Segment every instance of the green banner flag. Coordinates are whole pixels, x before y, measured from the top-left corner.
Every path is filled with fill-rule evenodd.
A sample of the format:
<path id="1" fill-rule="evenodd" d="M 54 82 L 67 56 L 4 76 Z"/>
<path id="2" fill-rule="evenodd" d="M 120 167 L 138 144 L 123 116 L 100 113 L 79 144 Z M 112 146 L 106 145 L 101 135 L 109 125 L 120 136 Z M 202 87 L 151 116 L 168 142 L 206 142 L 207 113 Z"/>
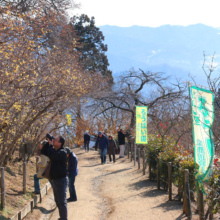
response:
<path id="1" fill-rule="evenodd" d="M 195 176 L 197 181 L 202 188 L 202 183 L 208 180 L 212 174 L 212 168 L 214 157 L 214 153 L 215 149 L 213 135 L 212 131 L 212 127 L 214 119 L 214 96 L 211 91 L 195 87 L 196 86 L 192 86 L 188 89 L 190 90 L 191 108 L 192 124 L 193 130 L 194 152 L 195 164 L 197 170 Z"/>
<path id="2" fill-rule="evenodd" d="M 144 106 L 136 106 L 136 144 L 146 144 L 148 143 L 147 132 L 147 112 L 148 108 Z"/>

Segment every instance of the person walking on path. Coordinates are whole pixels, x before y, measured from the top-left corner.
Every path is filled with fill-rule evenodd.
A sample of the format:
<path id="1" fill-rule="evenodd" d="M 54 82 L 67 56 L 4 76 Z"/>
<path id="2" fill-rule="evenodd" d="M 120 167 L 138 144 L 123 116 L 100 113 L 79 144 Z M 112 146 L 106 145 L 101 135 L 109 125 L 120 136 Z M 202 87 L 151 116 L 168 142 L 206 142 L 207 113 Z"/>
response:
<path id="1" fill-rule="evenodd" d="M 70 202 L 77 201 L 77 199 L 75 187 L 75 179 L 78 174 L 78 160 L 75 154 L 73 153 L 69 147 L 65 147 L 65 149 L 67 153 L 67 162 L 68 172 L 69 188 L 70 198 L 67 199 L 67 202 Z"/>
<path id="2" fill-rule="evenodd" d="M 113 156 L 113 162 L 115 163 L 116 162 L 115 159 L 115 151 L 116 145 L 114 139 L 113 140 L 112 135 L 109 135 L 109 144 L 108 149 L 109 161 L 111 162 L 112 161 L 111 156 L 112 154 Z"/>
<path id="3" fill-rule="evenodd" d="M 50 140 L 48 137 L 48 144 L 44 145 L 41 151 L 41 153 L 50 158 L 50 162 L 51 160 L 50 176 L 53 182 L 53 189 L 55 201 L 59 211 L 60 219 L 61 220 L 67 220 L 67 202 L 66 198 L 67 190 L 67 182 L 68 184 L 67 175 L 67 155 L 66 151 L 63 147 L 65 142 L 65 139 L 61 136 L 59 136 L 54 139 Z"/>
<path id="4" fill-rule="evenodd" d="M 95 147 L 97 150 L 97 145 L 99 144 L 100 153 L 101 157 L 101 164 L 105 164 L 106 162 L 107 146 L 108 148 L 109 143 L 108 138 L 104 135 L 103 135 L 101 131 L 99 131 L 97 140 L 96 141 Z"/>
<path id="5" fill-rule="evenodd" d="M 40 194 L 40 182 L 39 180 L 43 178 L 42 174 L 44 171 L 46 167 L 48 162 L 49 162 L 49 158 L 47 156 L 43 155 L 39 152 L 38 153 L 38 154 L 40 158 L 39 157 L 40 161 L 37 164 L 38 171 L 34 176 L 34 192 L 32 193 L 39 194 Z M 47 141 L 43 141 L 40 145 L 40 149 L 39 149 L 41 152 L 41 148 L 42 149 L 44 145 L 48 143 Z M 53 187 L 53 185 L 52 181 L 48 181 L 50 182 L 52 187 Z"/>
<path id="6" fill-rule="evenodd" d="M 84 135 L 84 142 L 85 152 L 89 152 L 89 146 L 90 140 L 90 136 L 88 132 L 88 130 L 87 130 Z"/>
<path id="7" fill-rule="evenodd" d="M 118 132 L 118 143 L 119 141 L 120 154 L 119 158 L 123 158 L 124 157 L 125 145 L 125 135 L 123 129 L 119 129 L 121 130 Z"/>

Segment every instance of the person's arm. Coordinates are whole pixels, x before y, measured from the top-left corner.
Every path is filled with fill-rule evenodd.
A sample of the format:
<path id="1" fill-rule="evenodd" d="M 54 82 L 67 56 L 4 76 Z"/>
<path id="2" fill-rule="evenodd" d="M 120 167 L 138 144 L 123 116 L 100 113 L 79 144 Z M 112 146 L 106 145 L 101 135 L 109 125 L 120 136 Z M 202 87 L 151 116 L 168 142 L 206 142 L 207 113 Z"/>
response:
<path id="1" fill-rule="evenodd" d="M 52 152 L 49 156 L 50 160 L 57 161 L 59 161 L 66 160 L 67 156 L 66 152 L 64 150 L 62 151 L 55 151 L 55 149 L 53 154 Z"/>
<path id="2" fill-rule="evenodd" d="M 97 138 L 95 146 L 95 148 L 97 148 L 99 140 L 99 138 Z"/>
<path id="3" fill-rule="evenodd" d="M 116 144 L 114 139 L 112 139 L 114 144 L 114 148 L 116 148 Z"/>
<path id="4" fill-rule="evenodd" d="M 42 154 L 48 157 L 48 150 L 51 146 L 52 147 L 54 146 L 48 144 L 48 143 L 46 144 L 45 144 L 41 150 L 41 154 Z"/>
<path id="5" fill-rule="evenodd" d="M 90 142 L 90 135 L 88 135 L 88 142 Z"/>

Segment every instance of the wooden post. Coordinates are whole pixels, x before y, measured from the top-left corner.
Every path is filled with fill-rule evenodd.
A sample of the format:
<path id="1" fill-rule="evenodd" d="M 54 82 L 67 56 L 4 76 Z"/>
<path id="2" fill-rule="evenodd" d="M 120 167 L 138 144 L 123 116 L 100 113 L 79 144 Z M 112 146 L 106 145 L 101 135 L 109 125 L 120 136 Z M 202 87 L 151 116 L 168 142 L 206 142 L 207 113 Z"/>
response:
<path id="1" fill-rule="evenodd" d="M 143 150 L 143 175 L 145 175 L 145 168 L 146 170 L 145 165 L 145 150 Z"/>
<path id="2" fill-rule="evenodd" d="M 160 170 L 159 167 L 160 169 L 159 164 L 159 158 L 157 158 L 157 188 L 160 189 Z"/>
<path id="3" fill-rule="evenodd" d="M 172 163 L 170 162 L 168 162 L 168 189 L 169 197 L 169 201 L 172 201 Z"/>
<path id="4" fill-rule="evenodd" d="M 38 167 L 39 157 L 37 155 L 36 160 L 36 173 L 38 173 Z"/>
<path id="5" fill-rule="evenodd" d="M 133 144 L 131 144 L 131 159 L 130 157 L 131 161 L 132 163 L 133 153 Z"/>
<path id="6" fill-rule="evenodd" d="M 185 212 L 188 217 L 189 220 L 191 220 L 192 216 L 191 207 L 190 195 L 189 182 L 189 170 L 187 169 L 185 169 L 184 174 L 184 198 L 185 202 L 184 200 L 185 209 L 184 207 Z"/>
<path id="7" fill-rule="evenodd" d="M 27 173 L 26 162 L 23 162 L 23 193 L 26 194 L 26 181 Z"/>
<path id="8" fill-rule="evenodd" d="M 136 149 L 138 150 L 138 169 L 140 169 L 140 148 Z"/>
<path id="9" fill-rule="evenodd" d="M 149 180 L 151 180 L 151 158 L 149 156 Z"/>
<path id="10" fill-rule="evenodd" d="M 130 147 L 130 143 L 127 143 L 127 152 L 128 158 L 129 160 L 129 155 Z"/>
<path id="11" fill-rule="evenodd" d="M 199 202 L 199 219 L 201 220 L 205 220 L 204 209 L 204 202 L 203 193 L 199 188 L 198 192 Z"/>
<path id="12" fill-rule="evenodd" d="M 134 144 L 134 166 L 136 166 L 136 144 Z"/>
<path id="13" fill-rule="evenodd" d="M 4 167 L 1 167 L 1 207 L 2 209 L 5 208 L 5 182 L 4 171 Z"/>
<path id="14" fill-rule="evenodd" d="M 34 201 L 32 199 L 31 204 L 31 214 L 33 212 L 34 206 Z"/>

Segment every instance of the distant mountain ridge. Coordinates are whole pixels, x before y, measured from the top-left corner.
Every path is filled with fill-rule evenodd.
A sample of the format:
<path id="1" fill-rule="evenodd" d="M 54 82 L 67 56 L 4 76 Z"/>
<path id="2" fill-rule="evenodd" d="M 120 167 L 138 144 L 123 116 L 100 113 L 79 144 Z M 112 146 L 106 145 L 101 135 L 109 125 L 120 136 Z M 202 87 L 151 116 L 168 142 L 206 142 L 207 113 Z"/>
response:
<path id="1" fill-rule="evenodd" d="M 146 71 L 164 72 L 169 75 L 185 78 L 186 79 L 189 73 L 193 75 L 201 82 L 205 80 L 205 76 L 202 69 L 203 60 L 203 53 L 210 55 L 216 54 L 217 58 L 220 54 L 220 29 L 211 27 L 201 24 L 195 24 L 197 25 L 181 26 L 176 26 L 166 25 L 156 28 L 136 26 L 126 27 L 121 27 L 105 25 L 99 27 L 105 37 L 105 42 L 108 46 L 107 56 L 110 64 L 110 68 L 113 72 L 113 76 L 117 76 L 121 72 L 128 70 L 133 67 L 137 69 L 138 67 Z"/>

